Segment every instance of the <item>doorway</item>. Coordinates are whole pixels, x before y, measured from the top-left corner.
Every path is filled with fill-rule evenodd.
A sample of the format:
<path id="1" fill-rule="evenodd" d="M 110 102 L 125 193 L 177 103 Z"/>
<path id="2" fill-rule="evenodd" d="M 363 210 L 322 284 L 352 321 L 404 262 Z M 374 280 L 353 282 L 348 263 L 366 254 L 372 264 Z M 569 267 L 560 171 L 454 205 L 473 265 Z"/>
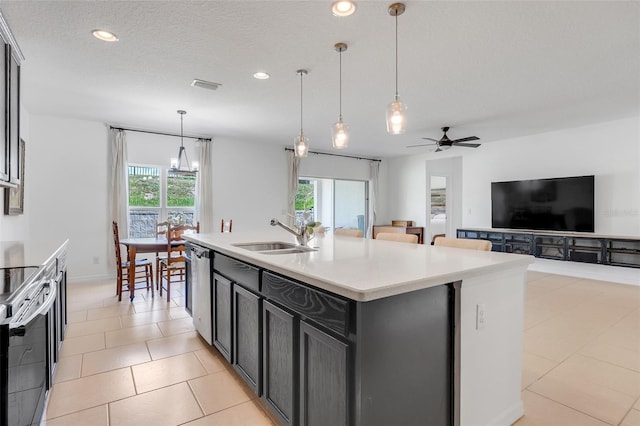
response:
<path id="1" fill-rule="evenodd" d="M 428 218 L 425 241 L 432 242 L 434 237 L 438 235 L 444 235 L 448 237 L 455 237 L 457 228 L 461 227 L 462 207 L 462 157 L 451 157 L 447 158 L 426 161 L 427 217 Z"/>

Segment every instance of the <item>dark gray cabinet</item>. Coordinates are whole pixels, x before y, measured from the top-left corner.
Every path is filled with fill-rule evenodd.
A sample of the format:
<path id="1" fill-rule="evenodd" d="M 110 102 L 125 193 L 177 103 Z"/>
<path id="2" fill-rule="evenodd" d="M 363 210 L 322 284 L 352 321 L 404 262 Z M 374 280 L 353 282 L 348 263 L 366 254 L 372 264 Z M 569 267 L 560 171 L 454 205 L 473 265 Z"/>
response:
<path id="1" fill-rule="evenodd" d="M 304 426 L 321 426 L 325 425 L 340 426 L 349 424 L 349 396 L 348 381 L 351 376 L 348 358 L 349 345 L 335 338 L 302 320 L 300 324 L 300 424 Z"/>
<path id="2" fill-rule="evenodd" d="M 245 289 L 237 284 L 233 284 L 233 340 L 233 365 L 256 394 L 260 396 L 261 374 L 261 361 L 262 363 L 261 350 L 262 324 L 261 317 L 261 297 Z"/>
<path id="3" fill-rule="evenodd" d="M 294 315 L 268 301 L 263 301 L 263 399 L 284 426 L 297 424 L 297 415 L 298 409 L 297 405 L 298 389 L 297 373 L 298 363 L 298 322 Z"/>
<path id="4" fill-rule="evenodd" d="M 217 273 L 214 273 L 213 278 L 213 344 L 229 362 L 232 362 L 232 285 L 231 281 Z"/>

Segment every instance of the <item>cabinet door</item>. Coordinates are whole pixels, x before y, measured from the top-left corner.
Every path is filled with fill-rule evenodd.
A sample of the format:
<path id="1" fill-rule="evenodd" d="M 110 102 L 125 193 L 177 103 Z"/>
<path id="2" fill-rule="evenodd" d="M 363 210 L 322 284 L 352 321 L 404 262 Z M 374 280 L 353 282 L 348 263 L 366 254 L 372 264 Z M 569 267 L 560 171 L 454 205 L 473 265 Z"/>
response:
<path id="1" fill-rule="evenodd" d="M 233 286 L 233 309 L 234 317 L 233 328 L 234 344 L 233 349 L 234 357 L 234 366 L 247 383 L 258 396 L 260 395 L 261 373 L 261 302 L 260 297 L 245 289 L 236 283 Z"/>
<path id="2" fill-rule="evenodd" d="M 349 348 L 347 344 L 329 335 L 301 320 L 300 325 L 300 411 L 301 419 L 300 424 L 304 426 L 320 426 L 329 425 L 336 426 L 349 424 L 349 380 L 351 373 L 349 366 Z"/>
<path id="3" fill-rule="evenodd" d="M 213 330 L 214 334 L 213 339 L 213 344 L 230 363 L 232 358 L 232 282 L 218 274 L 214 274 L 213 283 L 213 308 Z"/>
<path id="4" fill-rule="evenodd" d="M 293 314 L 289 313 L 267 301 L 263 302 L 263 399 L 284 425 L 292 425 L 297 424 L 297 374 L 298 347 L 297 340 L 297 321 Z"/>
<path id="5" fill-rule="evenodd" d="M 20 67 L 18 61 L 13 55 L 9 55 L 10 60 L 9 73 L 9 112 L 8 116 L 9 128 L 8 136 L 9 142 L 8 158 L 9 168 L 9 182 L 16 185 L 20 183 L 20 148 L 19 125 L 19 114 L 20 84 Z"/>

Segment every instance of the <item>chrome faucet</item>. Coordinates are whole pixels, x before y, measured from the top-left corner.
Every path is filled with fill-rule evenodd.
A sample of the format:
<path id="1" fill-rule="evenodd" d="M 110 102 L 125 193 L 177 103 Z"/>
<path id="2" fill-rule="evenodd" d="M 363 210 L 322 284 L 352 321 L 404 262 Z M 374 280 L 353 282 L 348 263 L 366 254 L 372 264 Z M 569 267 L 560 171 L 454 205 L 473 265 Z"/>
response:
<path id="1" fill-rule="evenodd" d="M 281 222 L 278 219 L 274 218 L 270 221 L 270 226 L 279 226 L 296 236 L 299 245 L 306 246 L 308 242 L 312 240 L 314 236 L 308 232 L 306 223 L 304 223 L 298 228 L 291 227 Z"/>

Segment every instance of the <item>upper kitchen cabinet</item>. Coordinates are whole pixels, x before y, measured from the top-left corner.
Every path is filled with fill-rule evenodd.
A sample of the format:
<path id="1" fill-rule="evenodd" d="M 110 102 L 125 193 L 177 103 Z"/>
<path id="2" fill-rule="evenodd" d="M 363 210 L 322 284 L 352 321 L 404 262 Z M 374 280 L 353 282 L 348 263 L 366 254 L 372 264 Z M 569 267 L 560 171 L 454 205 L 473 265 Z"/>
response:
<path id="1" fill-rule="evenodd" d="M 20 76 L 21 64 L 24 58 L 4 18 L 0 12 L 0 148 L 0 186 L 15 187 L 19 185 L 21 173 L 20 144 Z"/>

